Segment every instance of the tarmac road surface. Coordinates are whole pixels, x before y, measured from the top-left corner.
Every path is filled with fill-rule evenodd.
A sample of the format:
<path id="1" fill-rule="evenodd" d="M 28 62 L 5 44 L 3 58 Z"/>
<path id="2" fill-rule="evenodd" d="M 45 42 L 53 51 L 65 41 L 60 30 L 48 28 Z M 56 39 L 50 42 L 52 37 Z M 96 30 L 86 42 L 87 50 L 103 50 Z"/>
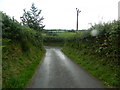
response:
<path id="1" fill-rule="evenodd" d="M 28 85 L 28 88 L 104 88 L 104 86 L 96 79 L 90 75 L 78 65 L 71 60 L 65 55 L 61 52 L 61 48 L 59 47 L 47 47 L 46 45 L 45 49 L 46 47 L 46 54 L 42 62 L 37 69 L 34 75 L 33 76 L 33 77 Z"/>

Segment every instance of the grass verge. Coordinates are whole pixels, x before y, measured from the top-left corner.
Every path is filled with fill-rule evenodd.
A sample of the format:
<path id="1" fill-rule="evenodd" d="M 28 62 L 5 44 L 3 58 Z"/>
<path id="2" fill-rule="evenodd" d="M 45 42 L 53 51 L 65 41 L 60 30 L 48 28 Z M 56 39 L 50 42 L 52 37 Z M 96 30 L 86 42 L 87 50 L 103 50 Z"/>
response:
<path id="1" fill-rule="evenodd" d="M 109 88 L 113 88 L 120 87 L 119 84 L 120 86 L 120 81 L 118 79 L 119 75 L 118 72 L 119 68 L 116 68 L 116 70 L 112 68 L 112 65 L 111 67 L 103 63 L 103 62 L 105 58 L 99 57 L 98 57 L 94 55 L 85 54 L 83 50 L 79 51 L 75 49 L 66 47 L 61 50 L 70 58 L 75 62 L 80 65 L 87 71 L 95 77 L 102 81 L 105 86 Z"/>
<path id="2" fill-rule="evenodd" d="M 26 85 L 31 78 L 35 71 L 35 70 L 40 62 L 40 61 L 44 55 L 45 51 L 44 49 L 40 48 L 39 49 L 35 47 L 32 44 L 31 47 L 29 50 L 30 51 L 24 52 L 22 51 L 20 46 L 17 42 L 17 44 L 13 43 L 15 44 L 6 46 L 7 48 L 2 49 L 4 50 L 6 49 L 8 50 L 4 53 L 3 54 L 2 70 L 2 78 L 3 88 L 25 88 Z"/>

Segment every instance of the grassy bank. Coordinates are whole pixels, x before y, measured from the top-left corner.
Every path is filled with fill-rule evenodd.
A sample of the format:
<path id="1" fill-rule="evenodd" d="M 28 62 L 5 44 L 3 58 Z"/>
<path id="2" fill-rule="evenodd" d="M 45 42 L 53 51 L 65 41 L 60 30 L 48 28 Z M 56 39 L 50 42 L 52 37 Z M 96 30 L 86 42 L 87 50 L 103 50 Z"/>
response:
<path id="1" fill-rule="evenodd" d="M 0 12 L 0 15 L 2 15 L 2 37 L 3 35 L 2 42 L 2 77 L 2 88 L 25 88 L 26 85 L 31 78 L 34 73 L 36 68 L 40 62 L 43 56 L 44 56 L 45 50 L 43 46 L 43 39 L 40 31 L 37 31 L 26 26 L 22 25 L 13 18 L 11 18 L 7 15 L 4 13 Z"/>
<path id="2" fill-rule="evenodd" d="M 65 42 L 63 50 L 63 52 L 67 55 L 73 60 L 77 63 L 84 67 L 86 70 L 94 76 L 103 81 L 104 84 L 109 87 L 120 87 L 120 67 L 120 54 L 119 56 L 120 49 L 119 44 L 120 46 L 120 40 L 119 42 L 120 34 L 119 36 L 120 30 L 120 21 L 114 21 L 110 23 L 96 24 L 90 28 L 91 29 L 85 31 L 81 31 L 74 36 L 66 39 Z"/>
<path id="3" fill-rule="evenodd" d="M 102 81 L 105 86 L 110 88 L 119 87 L 119 83 L 120 85 L 118 78 L 118 70 L 120 69 L 116 69 L 116 70 L 112 68 L 112 65 L 111 67 L 103 63 L 104 60 L 105 62 L 105 58 L 98 57 L 94 55 L 90 55 L 86 53 L 84 53 L 84 50 L 80 50 L 80 51 L 76 49 L 70 48 L 64 48 L 62 51 L 70 58 L 75 62 L 84 68 L 84 69 L 97 78 Z"/>
<path id="4" fill-rule="evenodd" d="M 6 49 L 10 51 L 7 51 L 9 52 L 3 53 L 3 63 L 2 61 L 3 67 L 2 66 L 3 70 L 2 74 L 3 78 L 3 88 L 24 88 L 25 86 L 31 78 L 34 73 L 36 68 L 40 62 L 45 52 L 44 50 L 40 49 L 37 48 L 31 45 L 31 47 L 29 51 L 25 52 L 22 51 L 20 45 L 18 43 L 14 44 L 16 43 L 9 45 L 10 46 Z"/>

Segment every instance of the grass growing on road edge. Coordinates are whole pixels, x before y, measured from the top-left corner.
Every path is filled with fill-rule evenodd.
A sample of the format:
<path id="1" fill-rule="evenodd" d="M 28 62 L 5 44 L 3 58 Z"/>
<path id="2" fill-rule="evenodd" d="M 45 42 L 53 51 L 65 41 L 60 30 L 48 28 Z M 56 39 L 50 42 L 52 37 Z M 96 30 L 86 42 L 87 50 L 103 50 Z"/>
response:
<path id="1" fill-rule="evenodd" d="M 0 12 L 0 15 L 2 15 L 2 50 L 2 82 L 3 88 L 24 88 L 27 83 L 32 76 L 36 68 L 43 56 L 45 51 L 43 45 L 43 39 L 41 33 L 42 29 L 38 30 L 40 31 L 32 29 L 27 26 L 23 25 L 21 25 L 18 21 L 13 18 L 9 17 L 9 16 L 2 12 Z"/>
<path id="2" fill-rule="evenodd" d="M 26 85 L 31 78 L 34 73 L 36 68 L 40 62 L 40 61 L 42 58 L 45 52 L 45 50 L 40 48 L 37 48 L 31 45 L 29 46 L 31 46 L 30 50 L 26 52 L 22 52 L 22 51 L 19 44 L 17 43 L 15 46 L 15 42 L 13 45 L 9 45 L 9 48 L 7 48 L 8 52 L 9 53 L 5 52 L 7 53 L 3 53 L 3 72 L 2 70 L 3 76 L 2 74 L 3 78 L 3 88 L 25 88 Z"/>
<path id="3" fill-rule="evenodd" d="M 101 61 L 103 58 L 104 60 L 104 58 L 93 56 L 95 55 L 83 54 L 84 50 L 78 51 L 78 50 L 66 47 L 62 49 L 63 52 L 74 61 L 78 64 L 80 65 L 91 74 L 103 82 L 103 84 L 110 88 L 113 87 L 117 86 L 118 88 L 120 84 L 118 78 L 117 79 L 118 75 L 118 71 L 117 70 L 113 70 L 112 67 L 108 67 L 108 66 L 103 64 Z"/>

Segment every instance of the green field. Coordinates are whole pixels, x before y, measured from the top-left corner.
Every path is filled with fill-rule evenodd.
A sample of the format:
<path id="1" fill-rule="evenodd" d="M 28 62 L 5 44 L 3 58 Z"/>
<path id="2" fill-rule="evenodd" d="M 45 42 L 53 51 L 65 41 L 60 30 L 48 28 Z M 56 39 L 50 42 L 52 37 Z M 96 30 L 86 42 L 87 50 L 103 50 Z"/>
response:
<path id="1" fill-rule="evenodd" d="M 49 30 L 43 32 L 45 33 L 42 33 L 44 46 L 45 45 L 48 46 L 64 46 L 64 41 L 65 43 L 66 38 L 68 38 L 72 37 L 76 35 L 76 32 L 67 31 L 63 31 L 62 29 L 62 31 L 58 30 L 54 30 L 48 31 Z"/>
<path id="2" fill-rule="evenodd" d="M 76 33 L 74 32 L 65 32 L 63 33 L 58 33 L 56 34 L 60 37 L 65 37 L 65 38 L 74 36 Z"/>
<path id="3" fill-rule="evenodd" d="M 72 32 L 69 30 L 70 31 L 57 30 L 49 30 L 51 31 L 47 30 L 47 31 L 41 34 L 44 36 L 53 36 L 64 37 L 66 37 L 64 38 L 73 36 L 77 33 L 75 32 L 76 31 Z"/>

